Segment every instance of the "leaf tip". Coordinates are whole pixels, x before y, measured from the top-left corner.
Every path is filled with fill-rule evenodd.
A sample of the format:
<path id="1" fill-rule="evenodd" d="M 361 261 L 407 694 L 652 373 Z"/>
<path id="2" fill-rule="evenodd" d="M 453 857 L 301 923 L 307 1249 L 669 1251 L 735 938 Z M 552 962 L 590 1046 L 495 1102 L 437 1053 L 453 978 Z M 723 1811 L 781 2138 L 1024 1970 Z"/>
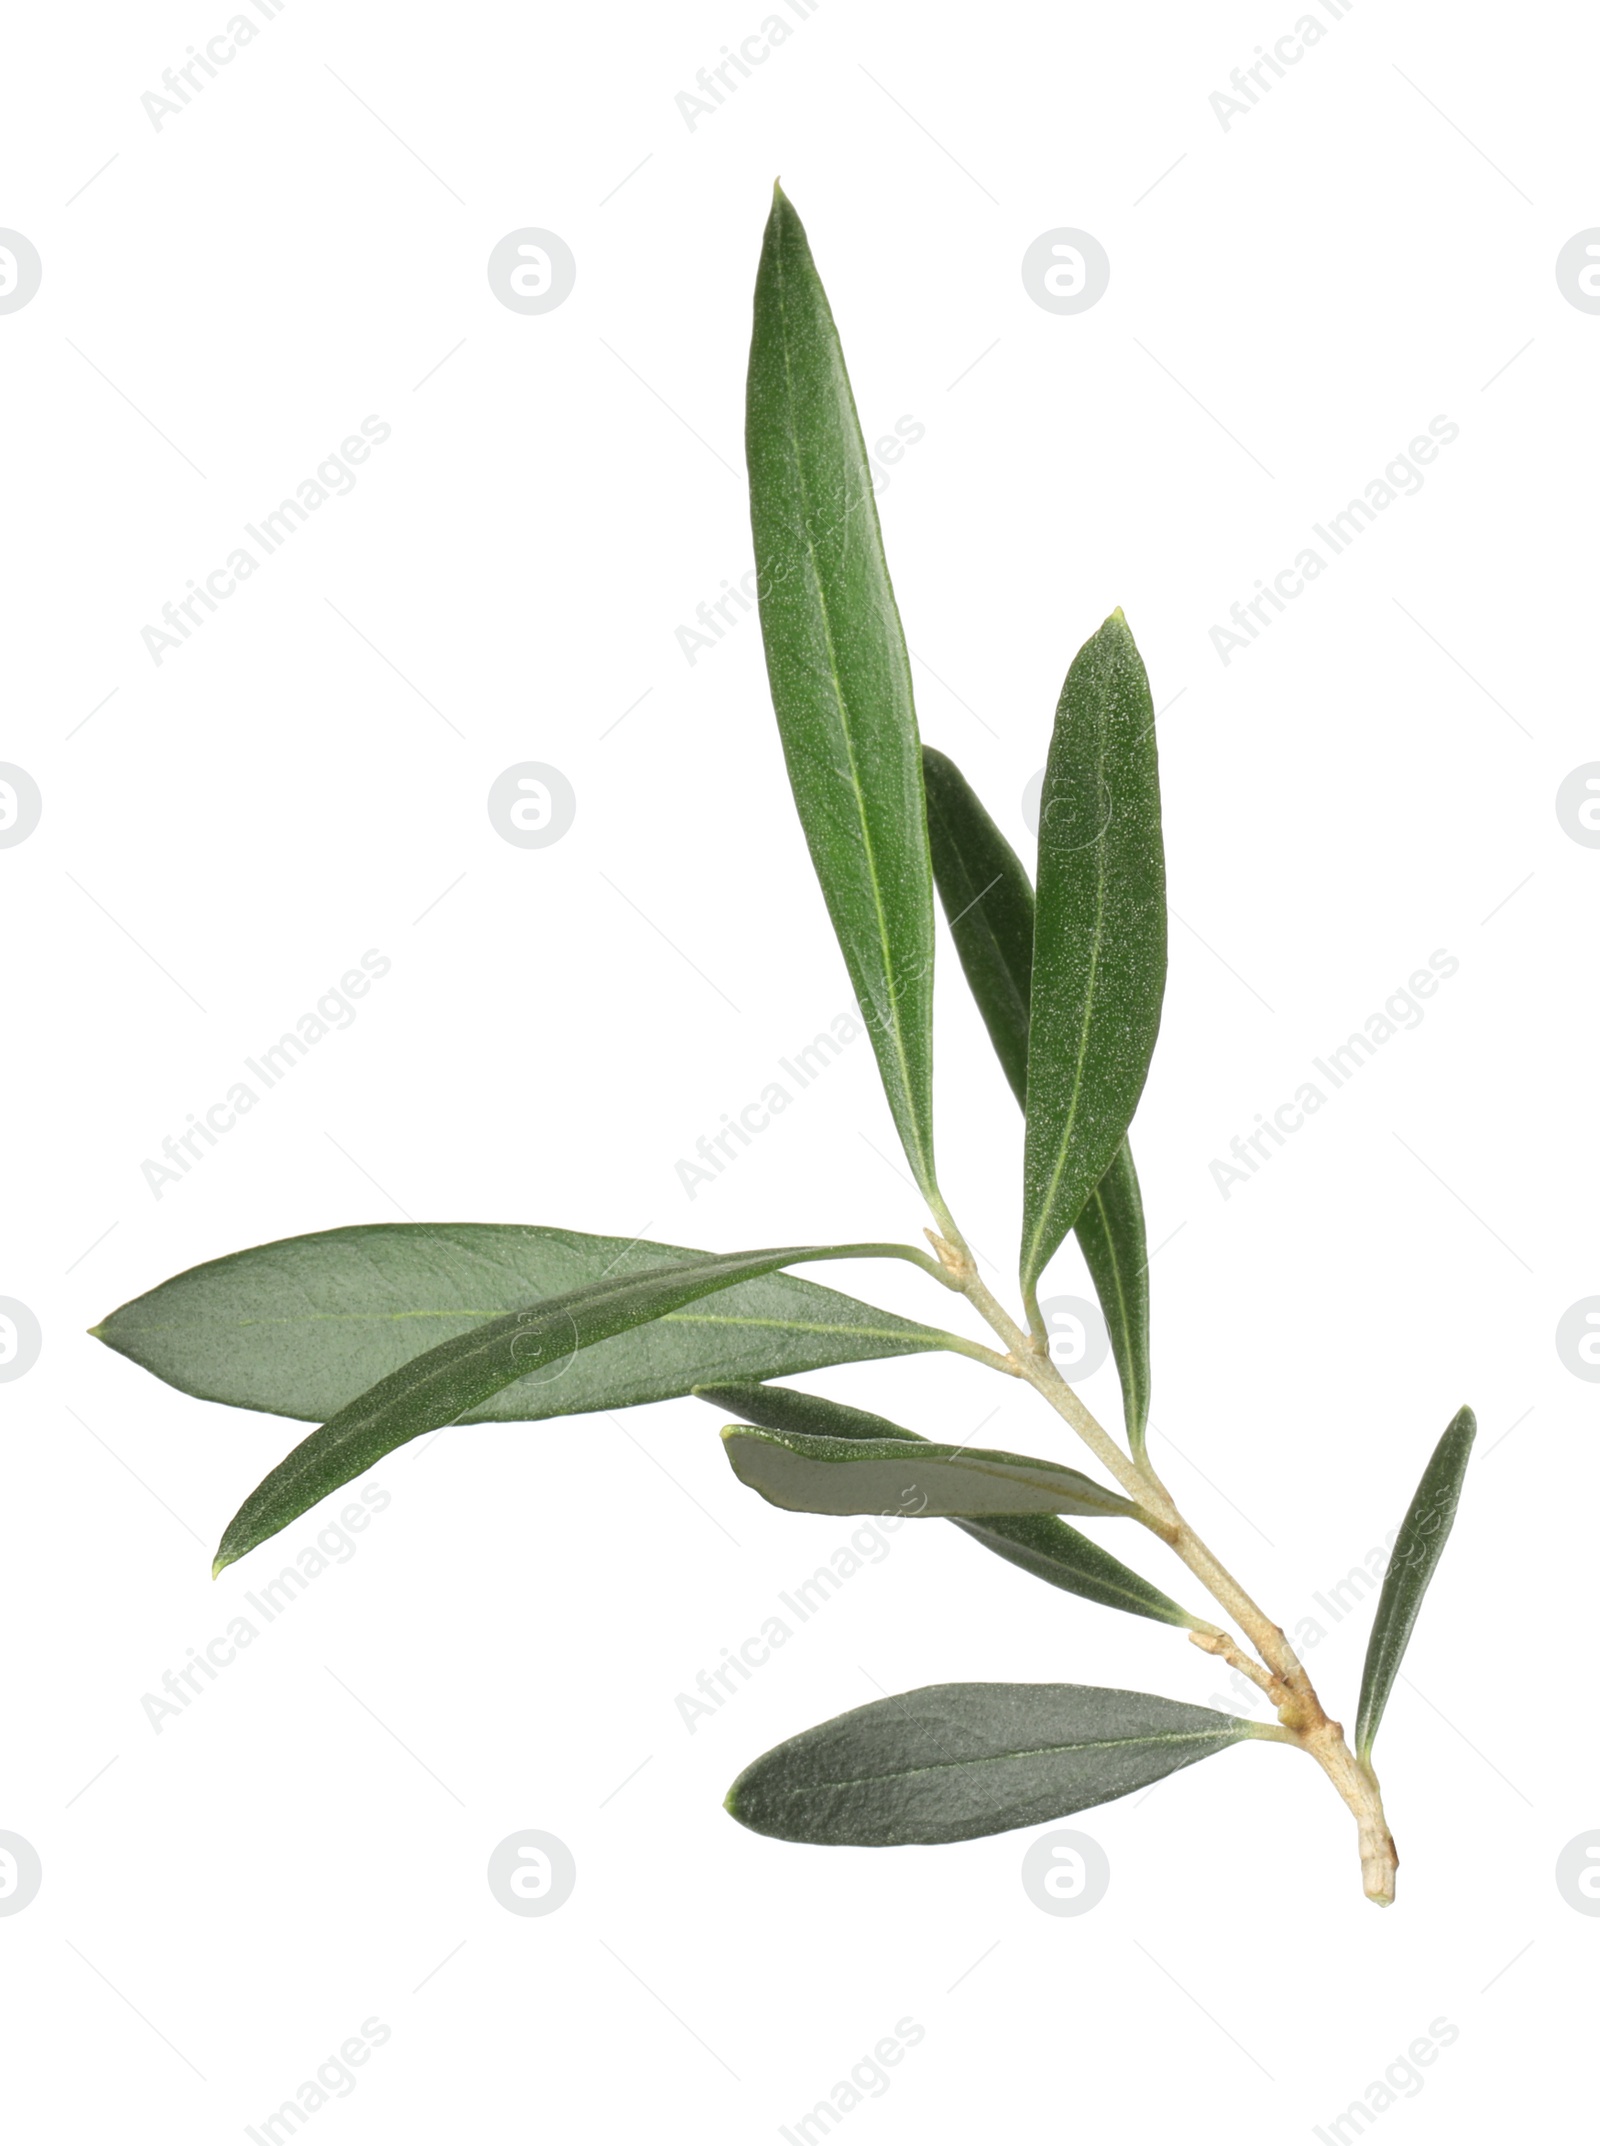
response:
<path id="1" fill-rule="evenodd" d="M 229 1554 L 225 1547 L 220 1549 L 213 1563 L 211 1575 L 214 1581 L 221 1575 L 222 1571 L 238 1560 Z"/>

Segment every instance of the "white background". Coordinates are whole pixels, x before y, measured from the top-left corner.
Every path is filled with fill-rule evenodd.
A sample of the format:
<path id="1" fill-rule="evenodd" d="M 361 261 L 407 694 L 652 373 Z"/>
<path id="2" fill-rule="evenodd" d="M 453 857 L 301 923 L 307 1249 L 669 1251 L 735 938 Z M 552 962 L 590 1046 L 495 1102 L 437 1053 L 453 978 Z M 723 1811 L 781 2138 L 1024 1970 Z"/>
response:
<path id="1" fill-rule="evenodd" d="M 1580 11 L 1358 5 L 1226 130 L 1208 99 L 1293 24 L 1296 4 L 936 13 L 830 0 L 691 131 L 673 99 L 761 21 L 761 4 L 573 12 L 290 5 L 158 130 L 139 99 L 227 18 L 222 1 L 14 20 L 0 218 L 39 247 L 43 289 L 0 325 L 6 423 L 7 720 L 0 748 L 44 793 L 38 832 L 0 857 L 11 1022 L 2 1293 L 34 1309 L 44 1353 L 4 1394 L 6 1711 L 0 1819 L 43 1857 L 40 1897 L 0 1928 L 0 1979 L 18 2136 L 209 2141 L 245 2136 L 374 2015 L 392 2036 L 307 2128 L 318 2139 L 777 2138 L 908 2015 L 925 2037 L 839 2127 L 852 2142 L 1076 2132 L 1276 2143 L 1328 2125 L 1440 2018 L 1459 2035 L 1373 2125 L 1416 2141 L 1546 2130 L 1577 2083 L 1597 1925 L 1558 1895 L 1555 1856 L 1600 1818 L 1588 1711 L 1593 1393 L 1557 1359 L 1556 1320 L 1600 1284 L 1591 1220 L 1593 852 L 1558 824 L 1557 784 L 1600 753 L 1590 662 L 1599 323 L 1557 290 L 1557 250 L 1600 218 L 1592 177 L 1594 26 Z M 1464 1399 L 1482 1424 L 1462 1511 L 1378 1749 L 1403 1866 L 1392 1911 L 1362 1900 L 1349 1816 L 1296 1754 L 1248 1746 L 1077 1821 L 1110 1855 L 1110 1893 L 1081 1919 L 1041 1914 L 1018 1879 L 1027 1833 L 938 1850 L 808 1851 L 744 1833 L 719 1808 L 733 1774 L 773 1742 L 873 1695 L 958 1678 L 1096 1681 L 1233 1704 L 1219 1669 L 1169 1630 L 1045 1590 L 941 1528 L 910 1529 L 693 1736 L 674 1703 L 849 1531 L 767 1509 L 735 1484 L 701 1405 L 448 1434 L 376 1471 L 393 1502 L 338 1565 L 158 1735 L 140 1703 L 276 1569 L 268 1555 L 208 1579 L 219 1528 L 299 1431 L 181 1397 L 85 1337 L 95 1319 L 183 1267 L 254 1242 L 347 1223 L 412 1218 L 549 1222 L 723 1248 L 919 1231 L 864 1041 L 691 1202 L 675 1166 L 849 998 L 786 788 L 752 619 L 690 666 L 675 631 L 751 564 L 740 446 L 750 287 L 774 172 L 808 223 L 869 434 L 925 425 L 879 501 L 928 739 L 958 757 L 1013 839 L 1071 653 L 1117 603 L 1139 636 L 1158 704 L 1174 929 L 1163 1036 L 1135 1132 L 1154 1258 L 1154 1453 L 1200 1529 L 1290 1628 L 1397 1524 L 1433 1440 Z M 945 1190 L 1003 1286 L 1016 1234 L 1020 1123 L 943 941 L 937 1099 Z M 813 1382 L 928 1431 L 1077 1457 L 1032 1397 L 962 1361 L 875 1364 Z M 394 964 L 358 1013 L 159 1200 L 140 1168 L 369 947 Z M 140 634 L 372 413 L 393 436 L 300 533 L 159 667 Z M 1441 947 L 1460 972 L 1258 1175 L 1223 1199 L 1209 1166 Z M 1225 667 L 1209 633 L 1439 415 L 1460 437 L 1257 641 Z M 509 1916 L 484 1882 L 490 1848 L 524 1826 L 571 1844 L 578 1888 L 552 1917 Z M 558 231 L 578 261 L 574 295 L 539 318 L 498 304 L 484 272 L 494 242 L 528 224 Z M 502 842 L 484 809 L 492 779 L 526 759 L 560 767 L 578 797 L 572 832 L 541 851 Z M 1112 260 L 1109 295 L 1070 318 L 1030 301 L 1020 259 L 1053 226 L 1087 228 Z M 1308 1659 L 1331 1710 L 1352 1718 L 1368 1615 L 1333 1623 Z M 911 1271 L 840 1268 L 817 1277 L 943 1320 Z M 1085 1397 L 1116 1417 L 1109 1365 Z"/>

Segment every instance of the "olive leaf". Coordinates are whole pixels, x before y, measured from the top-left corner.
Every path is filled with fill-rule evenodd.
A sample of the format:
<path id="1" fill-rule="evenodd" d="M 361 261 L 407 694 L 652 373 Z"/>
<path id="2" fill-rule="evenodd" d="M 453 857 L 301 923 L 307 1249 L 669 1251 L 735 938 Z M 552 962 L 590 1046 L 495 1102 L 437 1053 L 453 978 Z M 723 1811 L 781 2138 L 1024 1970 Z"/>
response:
<path id="1" fill-rule="evenodd" d="M 953 1518 L 951 1524 L 997 1555 L 1040 1580 L 1092 1602 L 1183 1628 L 1210 1633 L 1215 1627 L 1188 1612 L 1090 1538 L 1051 1514 L 1029 1517 Z M 749 1423 L 770 1429 L 824 1437 L 897 1440 L 920 1446 L 920 1436 L 876 1415 L 797 1389 L 753 1383 L 727 1383 L 695 1388 L 696 1397 Z"/>
<path id="2" fill-rule="evenodd" d="M 1356 1755 L 1366 1764 L 1422 1603 L 1452 1529 L 1476 1429 L 1474 1411 L 1464 1406 L 1450 1422 L 1432 1454 L 1397 1536 L 1378 1603 L 1365 1660 L 1356 1731 Z"/>
<path id="3" fill-rule="evenodd" d="M 900 1513 L 908 1517 L 1014 1516 L 1045 1513 L 1128 1518 L 1138 1510 L 1130 1501 L 1073 1469 L 1041 1459 L 992 1450 L 921 1442 L 914 1450 L 899 1439 L 838 1439 L 734 1425 L 726 1426 L 721 1437 L 738 1480 L 784 1510 L 835 1515 Z"/>
<path id="4" fill-rule="evenodd" d="M 833 318 L 799 216 L 776 187 L 757 275 L 748 377 L 746 438 L 759 602 L 769 681 L 791 786 L 815 869 L 871 1040 L 892 1113 L 916 1182 L 937 1209 L 932 1122 L 933 912 L 923 780 L 908 658 L 883 551 L 871 475 Z"/>
<path id="5" fill-rule="evenodd" d="M 404 1223 L 355 1226 L 271 1242 L 194 1267 L 123 1305 L 92 1331 L 96 1337 L 170 1385 L 200 1398 L 320 1423 L 430 1347 L 533 1303 L 619 1275 L 705 1258 L 704 1252 L 669 1244 L 540 1226 Z M 586 1348 L 558 1382 L 539 1372 L 519 1379 L 470 1408 L 462 1421 L 533 1421 L 672 1398 L 709 1379 L 776 1377 L 835 1364 L 948 1347 L 956 1338 L 794 1275 L 774 1271 Z"/>
<path id="6" fill-rule="evenodd" d="M 491 1319 L 413 1358 L 351 1402 L 296 1447 L 246 1500 L 225 1531 L 213 1569 L 218 1573 L 391 1451 L 427 1431 L 458 1422 L 497 1392 L 533 1374 L 559 1382 L 584 1349 L 626 1329 L 641 1327 L 693 1301 L 786 1265 L 846 1257 L 923 1258 L 904 1246 L 794 1247 L 723 1255 L 703 1255 L 678 1265 L 613 1276 Z"/>
<path id="7" fill-rule="evenodd" d="M 1031 1310 L 1042 1270 L 1082 1212 L 1122 1144 L 1144 1085 L 1159 1025 L 1166 966 L 1165 879 L 1153 710 L 1144 667 L 1120 610 L 1088 640 L 1071 665 L 1058 706 L 1041 799 L 1038 890 L 1030 1010 L 1021 1279 Z"/>
<path id="8" fill-rule="evenodd" d="M 755 1832 L 789 1841 L 826 1845 L 887 1846 L 957 1842 L 1048 1821 L 1125 1796 L 1258 1732 L 1257 1724 L 1153 1695 L 1079 1685 L 954 1683 L 927 1687 L 854 1709 L 774 1747 L 740 1774 L 725 1801 L 730 1815 Z"/>
<path id="9" fill-rule="evenodd" d="M 934 877 L 964 972 L 1016 1100 L 1025 1108 L 1036 903 L 1025 869 L 953 760 L 924 746 L 924 766 Z M 1075 1228 L 1107 1326 L 1121 1383 L 1130 1447 L 1137 1457 L 1144 1452 L 1150 1393 L 1148 1258 L 1140 1186 L 1126 1139 L 1078 1215 Z"/>

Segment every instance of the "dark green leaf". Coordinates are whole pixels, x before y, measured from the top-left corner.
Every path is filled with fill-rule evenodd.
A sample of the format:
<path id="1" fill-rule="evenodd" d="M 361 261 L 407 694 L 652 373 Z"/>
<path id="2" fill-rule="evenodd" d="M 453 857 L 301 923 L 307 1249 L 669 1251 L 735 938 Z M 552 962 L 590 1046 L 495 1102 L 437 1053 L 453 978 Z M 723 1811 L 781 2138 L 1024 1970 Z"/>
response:
<path id="1" fill-rule="evenodd" d="M 814 866 L 875 1051 L 886 1094 L 916 1180 L 939 1212 L 934 1172 L 931 1097 L 933 946 L 932 892 L 921 763 L 908 660 L 883 551 L 869 467 L 834 322 L 799 217 L 776 188 L 757 278 L 747 393 L 747 451 L 760 609 L 770 685 L 791 784 Z"/>
<path id="2" fill-rule="evenodd" d="M 1141 1196 L 1129 1145 L 1125 1139 L 1079 1215 L 1075 1228 L 1106 1321 L 1121 1384 L 1130 1448 L 1137 1459 L 1144 1454 L 1150 1395 L 1149 1287 L 1148 1256 Z"/>
<path id="3" fill-rule="evenodd" d="M 1463 1407 L 1448 1426 L 1429 1461 L 1397 1537 L 1376 1611 L 1365 1662 L 1356 1733 L 1357 1756 L 1366 1764 L 1425 1595 L 1452 1528 L 1477 1424 L 1472 1409 Z"/>
<path id="4" fill-rule="evenodd" d="M 1100 1604 L 1184 1628 L 1208 1632 L 1216 1628 L 1189 1613 L 1091 1539 L 1052 1514 L 1027 1518 L 955 1519 L 950 1523 L 1002 1558 L 1051 1585 Z M 921 1445 L 920 1436 L 878 1416 L 811 1394 L 780 1386 L 730 1383 L 695 1388 L 696 1396 L 726 1413 L 769 1429 L 823 1437 L 897 1440 Z"/>
<path id="5" fill-rule="evenodd" d="M 1025 1104 L 1035 898 L 1024 868 L 954 762 L 927 747 L 923 750 L 934 875 L 963 967 L 998 1056 L 1020 1104 Z M 1122 1388 L 1130 1445 L 1136 1456 L 1143 1454 L 1150 1393 L 1148 1262 L 1141 1197 L 1130 1150 L 1125 1139 L 1077 1219 L 1076 1230 L 1109 1331 Z"/>
<path id="6" fill-rule="evenodd" d="M 1031 1306 L 1039 1276 L 1107 1171 L 1123 1141 L 1145 1082 L 1159 1024 L 1166 965 L 1165 884 L 1153 711 L 1145 671 L 1125 621 L 1117 611 L 1074 658 L 1060 699 L 1041 798 L 1038 902 L 1031 996 L 1021 1274 Z"/>
<path id="7" fill-rule="evenodd" d="M 1016 1516 L 1042 1513 L 1125 1518 L 1138 1510 L 1130 1501 L 1073 1469 L 1045 1460 L 990 1450 L 922 1442 L 913 1448 L 901 1439 L 838 1439 L 730 1425 L 722 1433 L 729 1460 L 739 1480 L 784 1510 L 835 1515 L 899 1513 L 907 1517 Z"/>
<path id="8" fill-rule="evenodd" d="M 929 1687 L 853 1709 L 770 1750 L 737 1778 L 725 1803 L 732 1816 L 754 1831 L 788 1841 L 830 1845 L 883 1846 L 955 1842 L 1049 1821 L 1131 1793 L 1259 1731 L 1254 1723 L 1152 1695 L 1075 1685 L 949 1684 Z"/>
<path id="9" fill-rule="evenodd" d="M 1034 894 L 1025 869 L 953 760 L 924 745 L 923 760 L 932 863 L 936 883 L 960 962 L 1002 1067 L 1020 1106 L 1026 1104 L 1029 999 L 1034 925 Z"/>
<path id="10" fill-rule="evenodd" d="M 269 1243 L 190 1269 L 118 1309 L 94 1332 L 104 1342 L 183 1393 L 320 1423 L 426 1349 L 528 1305 L 602 1280 L 709 1256 L 680 1246 L 549 1228 L 503 1225 L 387 1224 L 345 1228 Z M 558 1381 L 539 1373 L 517 1380 L 473 1409 L 463 1420 L 536 1420 L 673 1398 L 710 1379 L 775 1377 L 839 1363 L 922 1351 L 948 1344 L 939 1332 L 793 1275 L 772 1273 L 586 1349 Z"/>
<path id="11" fill-rule="evenodd" d="M 700 1298 L 786 1265 L 824 1259 L 879 1256 L 921 1258 L 902 1246 L 860 1245 L 848 1247 L 797 1247 L 722 1255 L 700 1255 L 688 1263 L 611 1277 L 492 1319 L 417 1356 L 350 1403 L 294 1449 L 245 1502 L 224 1533 L 214 1571 L 231 1564 L 392 1450 L 429 1430 L 458 1422 L 503 1388 L 534 1373 L 559 1382 L 586 1348 L 626 1329 L 642 1327 Z"/>

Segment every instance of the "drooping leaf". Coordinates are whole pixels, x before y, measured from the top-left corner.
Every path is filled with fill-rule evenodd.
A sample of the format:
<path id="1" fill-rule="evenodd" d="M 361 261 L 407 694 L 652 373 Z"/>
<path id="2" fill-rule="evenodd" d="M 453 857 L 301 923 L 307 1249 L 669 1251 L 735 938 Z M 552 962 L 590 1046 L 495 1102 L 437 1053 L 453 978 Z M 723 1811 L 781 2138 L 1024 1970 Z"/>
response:
<path id="1" fill-rule="evenodd" d="M 961 965 L 1002 1067 L 1020 1106 L 1026 1107 L 1029 1002 L 1034 924 L 1034 893 L 1025 868 L 953 760 L 924 745 L 923 760 L 932 864 L 936 883 Z"/>
<path id="2" fill-rule="evenodd" d="M 1088 640 L 1069 670 L 1056 717 L 1041 799 L 1038 900 L 1031 993 L 1021 1276 L 1031 1306 L 1040 1273 L 1079 1216 L 1122 1144 L 1146 1079 L 1159 1023 L 1166 967 L 1165 882 L 1153 710 L 1143 664 L 1120 611 Z"/>
<path id="3" fill-rule="evenodd" d="M 1019 1102 L 1025 1107 L 1035 902 L 1025 869 L 954 762 L 925 746 L 924 761 L 933 866 L 939 892 L 966 976 L 998 1056 Z M 1139 1185 L 1126 1139 L 1079 1213 L 1075 1228 L 1107 1325 L 1120 1378 L 1131 1449 L 1138 1457 L 1144 1450 L 1150 1391 L 1148 1257 Z"/>
<path id="4" fill-rule="evenodd" d="M 1374 1619 L 1365 1661 L 1356 1732 L 1356 1755 L 1366 1764 L 1422 1603 L 1452 1529 L 1476 1429 L 1474 1411 L 1464 1406 L 1447 1427 L 1426 1467 L 1395 1542 Z"/>
<path id="5" fill-rule="evenodd" d="M 1051 1585 L 1097 1603 L 1182 1628 L 1211 1632 L 1215 1627 L 1188 1612 L 1098 1544 L 1056 1516 L 1043 1514 L 1027 1518 L 954 1519 L 950 1523 L 997 1555 Z M 801 1390 L 755 1383 L 727 1383 L 712 1387 L 696 1387 L 695 1394 L 721 1412 L 769 1429 L 823 1437 L 896 1440 L 919 1445 L 923 1439 L 886 1419 Z"/>
<path id="6" fill-rule="evenodd" d="M 624 1330 L 641 1327 L 701 1298 L 790 1264 L 848 1257 L 922 1257 L 904 1246 L 859 1245 L 848 1247 L 799 1247 L 699 1257 L 677 1265 L 611 1277 L 489 1320 L 420 1354 L 351 1402 L 293 1450 L 248 1498 L 225 1530 L 214 1569 L 219 1572 L 400 1445 L 430 1430 L 459 1422 L 500 1390 L 534 1373 L 559 1382 L 586 1348 Z"/>
<path id="7" fill-rule="evenodd" d="M 836 1439 L 729 1424 L 722 1433 L 729 1460 L 741 1482 L 784 1510 L 839 1515 L 895 1513 L 908 1517 L 1017 1516 L 1042 1513 L 1127 1518 L 1138 1511 L 1130 1501 L 1079 1472 L 1045 1460 L 984 1449 L 921 1442 L 915 1449 L 900 1439 Z"/>
<path id="8" fill-rule="evenodd" d="M 709 1256 L 680 1246 L 544 1227 L 401 1223 L 344 1228 L 268 1243 L 195 1267 L 122 1306 L 92 1331 L 105 1343 L 185 1394 L 320 1423 L 428 1348 L 531 1304 L 602 1280 Z M 559 1381 L 537 1373 L 515 1381 L 468 1412 L 464 1420 L 537 1420 L 672 1398 L 709 1379 L 775 1377 L 830 1365 L 948 1346 L 941 1332 L 796 1276 L 776 1271 L 585 1349 Z"/>
<path id="9" fill-rule="evenodd" d="M 1140 1188 L 1128 1143 L 1125 1139 L 1077 1218 L 1075 1229 L 1107 1326 L 1121 1386 L 1130 1447 L 1136 1459 L 1144 1454 L 1150 1399 L 1150 1325 L 1148 1255 Z"/>
<path id="10" fill-rule="evenodd" d="M 870 472 L 836 329 L 799 217 L 776 188 L 757 277 L 747 392 L 746 438 L 759 602 L 770 686 L 792 788 L 812 860 L 874 1048 L 888 1100 L 915 1179 L 939 1211 L 934 1173 L 931 1097 L 933 916 L 922 771 L 908 659 L 882 547 Z"/>
<path id="11" fill-rule="evenodd" d="M 1259 1731 L 1251 1722 L 1153 1695 L 1086 1686 L 957 1683 L 929 1687 L 862 1706 L 780 1744 L 741 1773 L 725 1801 L 730 1814 L 751 1830 L 783 1840 L 826 1845 L 885 1846 L 957 1842 L 1048 1821 L 1122 1797 Z"/>

